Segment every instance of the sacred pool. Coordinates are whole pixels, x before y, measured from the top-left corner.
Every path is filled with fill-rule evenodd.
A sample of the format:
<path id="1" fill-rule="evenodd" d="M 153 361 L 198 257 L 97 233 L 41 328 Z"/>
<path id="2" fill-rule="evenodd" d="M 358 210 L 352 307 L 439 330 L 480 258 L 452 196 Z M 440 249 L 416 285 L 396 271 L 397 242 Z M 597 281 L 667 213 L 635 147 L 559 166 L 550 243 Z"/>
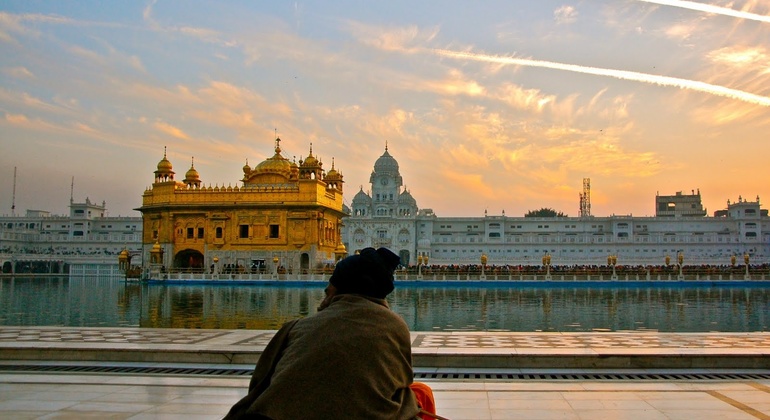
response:
<path id="1" fill-rule="evenodd" d="M 388 300 L 393 310 L 402 316 L 412 331 L 547 331 L 562 332 L 648 330 L 667 332 L 749 332 L 770 330 L 770 288 L 766 282 L 669 282 L 665 283 L 625 282 L 582 282 L 537 284 L 530 282 L 442 282 L 398 283 Z M 111 278 L 70 278 L 66 277 L 0 278 L 0 326 L 110 327 L 236 329 L 276 329 L 285 321 L 315 313 L 323 297 L 324 283 L 284 284 L 204 284 L 190 285 L 133 283 Z"/>

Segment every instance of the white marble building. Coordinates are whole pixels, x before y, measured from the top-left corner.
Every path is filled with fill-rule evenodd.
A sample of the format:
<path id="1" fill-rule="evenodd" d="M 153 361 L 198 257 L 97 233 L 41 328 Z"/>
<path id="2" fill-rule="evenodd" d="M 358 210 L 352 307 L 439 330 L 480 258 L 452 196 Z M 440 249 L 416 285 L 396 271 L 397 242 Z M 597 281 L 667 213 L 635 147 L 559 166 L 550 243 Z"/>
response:
<path id="1" fill-rule="evenodd" d="M 711 264 L 729 265 L 734 254 L 739 264 L 743 264 L 743 255 L 748 254 L 751 264 L 770 263 L 770 221 L 767 210 L 761 209 L 759 197 L 754 201 L 740 199 L 708 217 L 701 204 L 700 193 L 656 197 L 657 215 L 653 217 L 607 216 L 536 218 L 486 214 L 480 217 L 440 217 L 429 209 L 419 209 L 415 199 L 404 187 L 398 164 L 386 148 L 384 154 L 377 159 L 370 177 L 371 192 L 367 194 L 362 187 L 354 197 L 343 230 L 343 240 L 350 254 L 366 247 L 387 247 L 400 255 L 405 266 L 417 264 L 417 256 L 427 256 L 429 264 L 479 264 L 484 254 L 489 265 L 540 265 L 543 255 L 550 254 L 552 265 L 606 265 L 608 255 L 616 255 L 618 265 L 663 265 L 667 255 L 674 264 L 679 253 L 683 255 L 685 265 Z"/>
<path id="2" fill-rule="evenodd" d="M 8 215 L 0 216 L 0 270 L 5 273 L 43 272 L 76 275 L 118 275 L 118 256 L 122 250 L 127 249 L 133 256 L 132 264 L 141 264 L 141 250 L 142 218 L 138 216 L 134 217 L 110 217 L 105 203 L 97 204 L 86 198 L 85 202 L 75 202 L 70 199 L 70 215 L 52 215 L 49 211 L 39 210 L 27 210 L 25 215 Z"/>

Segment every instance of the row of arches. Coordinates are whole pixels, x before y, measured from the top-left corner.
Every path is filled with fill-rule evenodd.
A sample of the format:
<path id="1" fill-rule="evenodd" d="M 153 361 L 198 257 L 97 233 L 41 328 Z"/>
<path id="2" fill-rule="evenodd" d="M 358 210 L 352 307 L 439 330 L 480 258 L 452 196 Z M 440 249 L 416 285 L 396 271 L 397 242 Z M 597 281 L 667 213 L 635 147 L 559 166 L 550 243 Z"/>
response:
<path id="1" fill-rule="evenodd" d="M 208 268 L 210 271 L 211 267 L 205 267 L 205 257 L 201 252 L 191 249 L 186 249 L 177 253 L 174 258 L 172 268 L 187 271 L 204 271 Z M 308 253 L 301 253 L 299 260 L 299 270 L 310 270 L 310 257 Z M 248 270 L 251 269 L 253 261 L 249 261 L 245 263 L 250 267 L 243 267 Z M 264 266 L 264 260 L 261 260 L 260 267 Z"/>

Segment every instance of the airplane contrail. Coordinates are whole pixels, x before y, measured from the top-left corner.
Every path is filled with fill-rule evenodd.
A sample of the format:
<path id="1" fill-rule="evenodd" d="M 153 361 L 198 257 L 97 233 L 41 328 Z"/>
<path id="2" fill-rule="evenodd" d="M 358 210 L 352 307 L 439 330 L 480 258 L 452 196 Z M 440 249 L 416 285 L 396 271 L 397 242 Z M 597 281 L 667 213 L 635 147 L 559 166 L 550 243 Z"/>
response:
<path id="1" fill-rule="evenodd" d="M 751 20 L 767 23 L 770 23 L 770 16 L 740 11 L 733 9 L 697 2 L 682 0 L 637 0 L 644 2 L 662 5 L 682 8 L 716 14 Z"/>
<path id="2" fill-rule="evenodd" d="M 661 86 L 668 86 L 697 91 L 738 100 L 762 106 L 770 107 L 770 97 L 763 96 L 725 87 L 692 80 L 628 71 L 584 66 L 554 62 L 519 58 L 439 49 L 430 49 L 432 53 L 445 57 L 483 62 L 545 68 L 602 76 L 606 76 L 624 80 L 636 81 Z"/>

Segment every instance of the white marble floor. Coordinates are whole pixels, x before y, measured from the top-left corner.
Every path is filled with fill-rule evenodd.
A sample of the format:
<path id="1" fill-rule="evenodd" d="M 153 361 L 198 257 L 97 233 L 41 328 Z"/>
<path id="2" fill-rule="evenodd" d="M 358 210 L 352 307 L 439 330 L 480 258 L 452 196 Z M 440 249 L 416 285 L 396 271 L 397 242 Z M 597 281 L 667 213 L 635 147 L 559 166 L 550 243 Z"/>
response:
<path id="1" fill-rule="evenodd" d="M 554 381 L 517 381 L 480 382 L 442 381 L 427 382 L 434 390 L 439 414 L 452 420 L 473 419 L 680 419 L 684 420 L 739 419 L 770 419 L 770 381 Z M 0 374 L 0 418 L 5 419 L 178 419 L 182 420 L 219 419 L 246 391 L 248 378 L 225 378 L 152 376 L 45 374 Z"/>
<path id="2" fill-rule="evenodd" d="M 486 380 L 424 379 L 434 390 L 439 414 L 450 419 L 633 419 L 685 419 L 689 420 L 744 419 L 770 420 L 770 379 L 728 379 L 716 380 L 546 380 L 524 379 Z M 413 332 L 413 352 L 423 364 L 414 365 L 426 374 L 435 369 L 479 370 L 477 365 L 502 373 L 530 368 L 541 373 L 551 369 L 597 368 L 598 363 L 609 360 L 669 365 L 679 360 L 682 369 L 761 370 L 763 375 L 753 377 L 767 378 L 770 349 L 770 333 L 680 333 L 634 332 L 590 333 L 523 333 Z M 21 373 L 0 369 L 0 419 L 81 419 L 85 418 L 140 419 L 220 419 L 247 391 L 248 377 L 233 377 L 122 374 Z M 139 363 L 144 366 L 183 363 L 251 367 L 275 331 L 111 328 L 0 327 L 0 364 L 81 363 L 86 365 Z M 510 364 L 522 359 L 518 370 Z"/>

